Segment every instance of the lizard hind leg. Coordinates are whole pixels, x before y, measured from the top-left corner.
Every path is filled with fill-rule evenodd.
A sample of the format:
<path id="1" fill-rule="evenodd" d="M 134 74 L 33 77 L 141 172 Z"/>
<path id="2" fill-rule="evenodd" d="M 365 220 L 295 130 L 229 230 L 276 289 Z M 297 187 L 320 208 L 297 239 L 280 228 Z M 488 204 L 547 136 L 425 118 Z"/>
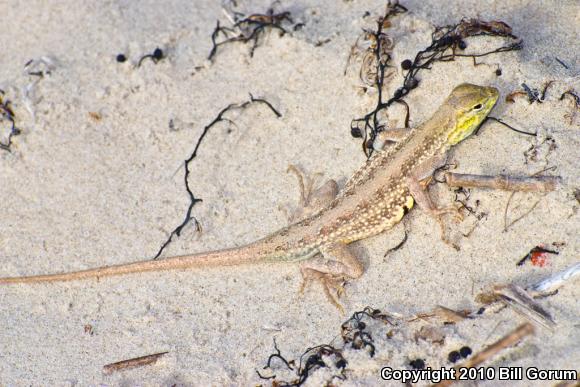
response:
<path id="1" fill-rule="evenodd" d="M 316 181 L 321 175 L 319 172 L 310 176 L 306 175 L 294 165 L 290 165 L 288 168 L 288 172 L 294 173 L 297 177 L 300 190 L 300 207 L 294 211 L 289 217 L 291 222 L 299 221 L 317 212 L 332 202 L 338 194 L 338 185 L 335 180 L 330 179 L 318 188 L 314 188 Z"/>
<path id="2" fill-rule="evenodd" d="M 338 300 L 345 292 L 344 285 L 347 280 L 359 278 L 364 273 L 364 268 L 361 262 L 350 250 L 346 244 L 342 243 L 336 243 L 327 247 L 321 248 L 322 257 L 319 257 L 303 262 L 300 267 L 303 278 L 303 282 L 300 291 L 302 293 L 306 285 L 313 280 L 319 281 L 323 287 L 324 292 L 329 302 L 344 314 L 344 310 Z"/>

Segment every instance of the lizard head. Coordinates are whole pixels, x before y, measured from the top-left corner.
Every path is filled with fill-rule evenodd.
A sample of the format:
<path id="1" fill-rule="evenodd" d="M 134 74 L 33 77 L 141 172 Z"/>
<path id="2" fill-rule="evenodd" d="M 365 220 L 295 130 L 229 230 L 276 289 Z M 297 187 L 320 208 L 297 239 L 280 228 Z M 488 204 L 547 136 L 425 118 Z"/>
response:
<path id="1" fill-rule="evenodd" d="M 449 145 L 455 145 L 466 138 L 473 133 L 487 116 L 494 106 L 499 96 L 498 90 L 493 87 L 480 86 L 464 83 L 455 88 L 446 100 L 446 104 L 451 108 L 455 115 L 455 124 L 447 135 L 447 139 L 446 143 Z"/>

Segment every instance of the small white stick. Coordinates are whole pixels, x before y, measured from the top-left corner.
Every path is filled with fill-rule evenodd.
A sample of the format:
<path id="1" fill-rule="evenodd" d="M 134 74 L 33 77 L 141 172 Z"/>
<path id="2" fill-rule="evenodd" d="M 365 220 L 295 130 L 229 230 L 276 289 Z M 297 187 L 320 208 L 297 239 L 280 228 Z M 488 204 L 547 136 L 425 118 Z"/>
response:
<path id="1" fill-rule="evenodd" d="M 531 286 L 527 289 L 529 294 L 535 297 L 543 295 L 554 292 L 563 285 L 567 281 L 580 274 L 580 261 L 572 266 L 565 270 L 548 277 L 537 283 Z"/>

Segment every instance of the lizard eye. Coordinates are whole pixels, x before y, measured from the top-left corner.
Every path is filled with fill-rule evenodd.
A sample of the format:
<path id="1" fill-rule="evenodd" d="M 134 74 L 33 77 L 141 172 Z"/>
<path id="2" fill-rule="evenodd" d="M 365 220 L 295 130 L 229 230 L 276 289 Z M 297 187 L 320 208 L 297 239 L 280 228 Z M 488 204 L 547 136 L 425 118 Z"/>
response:
<path id="1" fill-rule="evenodd" d="M 475 111 L 478 111 L 483 107 L 482 104 L 478 104 L 474 106 L 473 107 L 472 109 Z"/>

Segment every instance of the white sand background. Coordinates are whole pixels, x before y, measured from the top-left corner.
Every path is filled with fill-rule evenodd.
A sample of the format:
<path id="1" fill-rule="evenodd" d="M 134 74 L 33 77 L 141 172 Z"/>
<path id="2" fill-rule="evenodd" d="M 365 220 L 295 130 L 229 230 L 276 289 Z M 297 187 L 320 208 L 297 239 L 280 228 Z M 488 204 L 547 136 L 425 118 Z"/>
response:
<path id="1" fill-rule="evenodd" d="M 189 155 L 201 131 L 227 103 L 246 101 L 249 92 L 268 99 L 284 116 L 278 120 L 261 104 L 227 115 L 236 125 L 222 123 L 212 128 L 193 164 L 189 182 L 195 195 L 203 199 L 192 211 L 204 229 L 199 234 L 191 224 L 166 250 L 165 256 L 242 245 L 286 225 L 284 208 L 298 201 L 296 178 L 285 172 L 289 163 L 343 183 L 365 160 L 358 141 L 349 135 L 350 120 L 372 110 L 375 94 L 361 95 L 357 66 L 342 76 L 348 52 L 359 34 L 382 12 L 384 1 L 279 2 L 276 8 L 305 23 L 303 30 L 281 37 L 276 33 L 267 34 L 251 59 L 248 45 L 235 44 L 221 48 L 212 64 L 205 60 L 211 48 L 210 35 L 218 19 L 227 24 L 219 1 L 0 1 L 0 87 L 12 101 L 22 135 L 15 137 L 11 153 L 0 151 L 0 276 L 15 276 L 67 271 L 152 258 L 171 230 L 182 220 L 189 201 L 184 189 L 182 161 Z M 386 234 L 353 245 L 367 268 L 363 278 L 348 284 L 344 305 L 348 315 L 367 305 L 409 316 L 440 305 L 455 309 L 479 307 L 474 296 L 500 282 L 526 286 L 580 260 L 580 216 L 573 190 L 580 187 L 580 126 L 571 99 L 557 100 L 570 87 L 580 92 L 578 46 L 580 4 L 575 1 L 404 1 L 411 12 L 395 18 L 389 32 L 395 43 L 393 63 L 398 64 L 429 44 L 433 26 L 454 23 L 465 17 L 504 20 L 524 42 L 524 50 L 482 58 L 475 68 L 470 58 L 439 64 L 420 74 L 421 86 L 408 96 L 413 126 L 427 119 L 453 87 L 465 81 L 498 87 L 502 96 L 493 114 L 524 130 L 541 133 L 538 139 L 520 135 L 493 122 L 459 147 L 453 156 L 463 173 L 528 175 L 553 165 L 563 180 L 563 187 L 547 195 L 516 195 L 512 220 L 541 197 L 539 205 L 526 217 L 503 233 L 503 213 L 509 193 L 473 189 L 471 203 L 480 200 L 479 210 L 489 214 L 468 238 L 459 238 L 459 253 L 441 242 L 436 222 L 418 210 L 408 216 L 409 239 L 401 249 L 382 258 L 404 236 L 403 224 Z M 297 358 L 307 347 L 330 342 L 340 347 L 340 323 L 346 319 L 326 299 L 316 284 L 299 297 L 300 274 L 296 264 L 263 265 L 145 274 L 69 283 L 0 287 L 0 385 L 252 385 L 261 382 L 256 374 L 273 351 L 273 337 L 286 357 Z M 409 359 L 422 358 L 432 367 L 448 366 L 447 353 L 466 344 L 477 352 L 526 320 L 507 309 L 445 328 L 447 340 L 440 346 L 403 338 L 387 341 L 376 331 L 377 355 L 372 359 L 362 351 L 347 350 L 349 363 L 345 385 L 377 385 L 380 367 L 408 368 Z M 558 321 L 555 333 L 539 328 L 536 335 L 487 364 L 577 370 L 580 363 L 580 282 L 566 284 L 558 294 L 539 301 Z M 514 264 L 533 247 L 554 242 L 566 242 L 547 268 Z M 157 364 L 105 375 L 102 368 L 107 363 L 169 350 Z M 539 89 L 549 80 L 555 80 L 543 103 L 530 105 L 524 96 L 506 104 L 504 97 L 524 83 Z M 24 73 L 24 63 L 43 57 L 52 57 L 56 67 L 42 79 Z M 269 1 L 242 1 L 237 9 L 247 14 L 266 11 Z M 148 60 L 135 69 L 139 57 L 161 46 L 168 57 L 156 64 Z M 306 384 L 318 386 L 331 378 L 329 369 L 314 373 Z M 472 46 L 487 50 L 502 43 L 501 39 L 475 39 Z M 399 66 L 387 86 L 389 93 L 399 87 L 403 75 Z M 456 235 L 472 228 L 473 217 L 450 228 Z M 452 191 L 438 186 L 439 203 L 453 200 Z M 523 152 L 538 144 L 538 158 L 527 162 Z M 23 88 L 35 81 L 34 93 L 25 98 Z M 130 61 L 117 64 L 116 54 L 125 53 Z M 555 139 L 556 148 L 550 151 L 545 136 Z M 546 385 L 522 380 L 519 385 Z"/>

